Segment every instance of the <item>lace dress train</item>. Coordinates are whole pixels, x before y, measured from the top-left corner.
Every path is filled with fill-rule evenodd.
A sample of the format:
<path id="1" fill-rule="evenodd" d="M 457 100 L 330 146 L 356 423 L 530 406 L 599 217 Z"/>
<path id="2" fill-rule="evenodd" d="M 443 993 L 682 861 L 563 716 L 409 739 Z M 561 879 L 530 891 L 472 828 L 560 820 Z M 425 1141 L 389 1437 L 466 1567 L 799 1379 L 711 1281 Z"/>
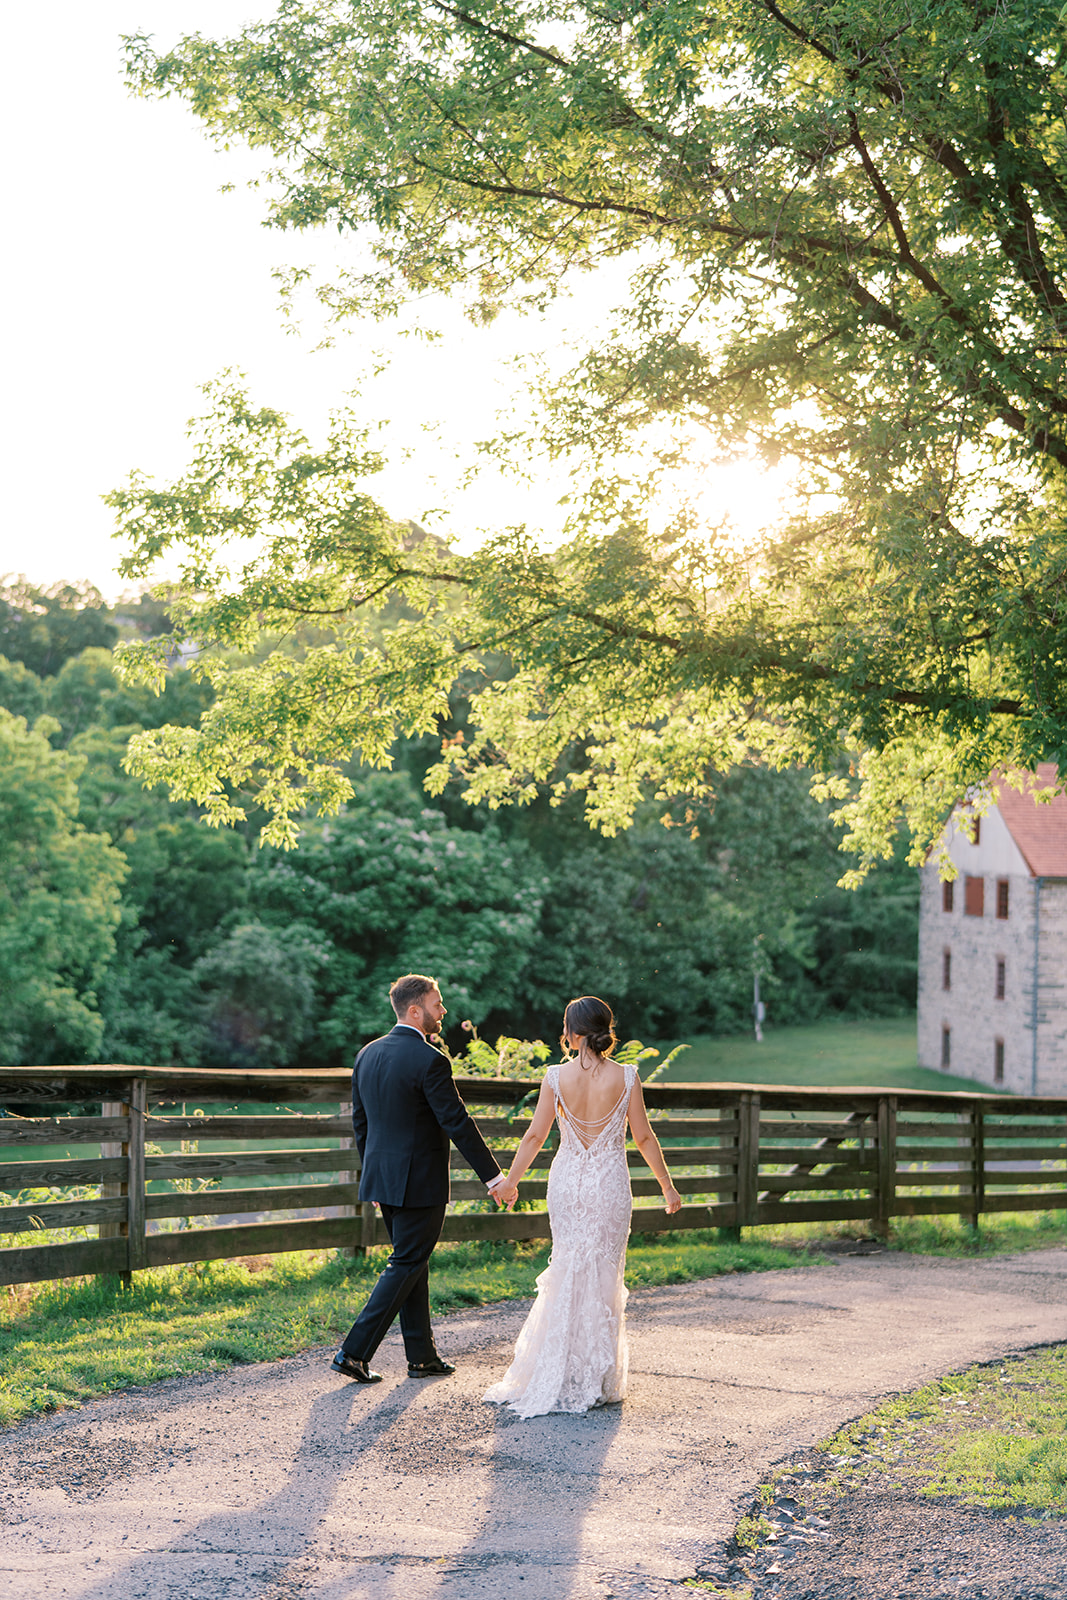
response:
<path id="1" fill-rule="evenodd" d="M 622 1400 L 626 1391 L 628 1354 L 625 1326 L 625 1255 L 633 1204 L 625 1148 L 627 1108 L 637 1069 L 624 1066 L 626 1086 L 620 1101 L 595 1130 L 571 1117 L 559 1094 L 559 1065 L 546 1072 L 554 1096 L 561 1141 L 548 1176 L 548 1206 L 553 1244 L 549 1264 L 537 1280 L 537 1297 L 518 1339 L 514 1359 L 505 1377 L 486 1392 L 484 1400 L 507 1405 L 524 1418 L 555 1412 L 583 1412 L 597 1405 Z"/>

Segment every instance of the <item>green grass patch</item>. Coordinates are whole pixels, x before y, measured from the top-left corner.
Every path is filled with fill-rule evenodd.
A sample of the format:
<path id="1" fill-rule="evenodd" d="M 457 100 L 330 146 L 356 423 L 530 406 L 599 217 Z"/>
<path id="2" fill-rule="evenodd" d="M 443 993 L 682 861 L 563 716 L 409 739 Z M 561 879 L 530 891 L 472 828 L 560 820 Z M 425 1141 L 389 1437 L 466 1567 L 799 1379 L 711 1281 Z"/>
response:
<path id="1" fill-rule="evenodd" d="M 142 1272 L 125 1291 L 116 1280 L 90 1279 L 9 1289 L 0 1300 L 0 1423 L 9 1424 L 31 1414 L 71 1406 L 112 1391 L 247 1362 L 275 1359 L 312 1347 L 338 1343 L 362 1305 L 386 1255 L 384 1248 L 351 1262 L 335 1253 L 312 1252 Z M 826 1260 L 823 1250 L 863 1234 L 863 1224 L 841 1223 L 747 1230 L 741 1244 L 722 1243 L 712 1230 L 648 1236 L 630 1242 L 626 1280 L 633 1289 L 679 1283 L 730 1273 L 793 1267 Z M 547 1241 L 444 1244 L 435 1253 L 430 1298 L 436 1313 L 530 1296 L 550 1254 Z M 1062 1212 L 1003 1216 L 979 1233 L 977 1246 L 983 1254 L 1067 1244 L 1067 1220 Z M 951 1218 L 902 1223 L 895 1247 L 949 1256 L 975 1253 L 974 1235 Z"/>
<path id="2" fill-rule="evenodd" d="M 869 1086 L 950 1091 L 990 1090 L 990 1085 L 917 1066 L 915 1016 L 858 1021 L 827 1021 L 810 1025 L 767 1029 L 762 1044 L 750 1034 L 722 1037 L 695 1037 L 687 1041 L 689 1046 L 663 1075 L 662 1082 L 735 1082 L 827 1087 Z M 659 1046 L 664 1054 L 675 1041 Z"/>
<path id="3" fill-rule="evenodd" d="M 282 1357 L 311 1347 L 338 1343 L 362 1305 L 386 1256 L 383 1248 L 351 1262 L 337 1254 L 308 1253 L 153 1270 L 136 1274 L 128 1291 L 115 1280 L 89 1279 L 9 1290 L 0 1310 L 0 1423 L 9 1424 L 31 1414 L 76 1405 L 103 1394 L 164 1379 Z M 431 1278 L 431 1302 L 436 1313 L 532 1295 L 549 1255 L 547 1242 L 531 1244 L 471 1243 L 441 1245 L 435 1255 Z M 713 1234 L 696 1232 L 634 1242 L 628 1254 L 627 1280 L 634 1288 L 681 1282 L 723 1274 L 797 1265 L 797 1253 L 762 1241 L 720 1245 Z"/>
<path id="4" fill-rule="evenodd" d="M 695 1577 L 688 1585 L 720 1600 L 751 1600 L 753 1593 L 772 1592 L 771 1577 L 781 1572 L 783 1553 L 793 1532 L 832 1541 L 822 1549 L 831 1557 L 844 1541 L 853 1541 L 865 1508 L 895 1506 L 901 1530 L 914 1538 L 916 1499 L 924 1497 L 1000 1513 L 1009 1521 L 1037 1524 L 1067 1514 L 1067 1343 L 973 1367 L 888 1401 L 818 1446 L 781 1465 L 757 1492 L 734 1532 L 730 1579 L 737 1587 Z M 816 1593 L 820 1568 L 809 1571 L 806 1592 Z M 876 1552 L 869 1591 L 879 1593 Z"/>
<path id="5" fill-rule="evenodd" d="M 1032 1513 L 1067 1515 L 1067 1346 L 1060 1345 L 956 1374 L 908 1395 L 897 1397 L 840 1432 L 823 1447 L 839 1468 L 838 1487 L 843 1487 L 849 1475 L 875 1469 L 926 1497 L 954 1497 L 965 1504 Z"/>
<path id="6" fill-rule="evenodd" d="M 734 1538 L 738 1546 L 747 1549 L 755 1549 L 772 1531 L 771 1525 L 762 1515 L 751 1514 L 741 1518 L 735 1529 Z"/>
<path id="7" fill-rule="evenodd" d="M 1067 1211 L 1057 1210 L 1047 1212 L 983 1213 L 978 1229 L 974 1229 L 954 1215 L 923 1218 L 899 1218 L 894 1220 L 890 1243 L 892 1248 L 913 1253 L 943 1256 L 991 1256 L 1067 1245 Z"/>
<path id="8" fill-rule="evenodd" d="M 752 1590 L 750 1586 L 739 1587 L 722 1587 L 717 1583 L 696 1578 L 684 1579 L 681 1587 L 696 1591 L 714 1600 L 751 1600 Z"/>
<path id="9" fill-rule="evenodd" d="M 906 1253 L 959 1258 L 990 1257 L 1013 1253 L 1067 1246 L 1067 1211 L 984 1213 L 977 1231 L 961 1221 L 956 1213 L 941 1216 L 893 1219 L 888 1248 Z M 868 1221 L 842 1221 L 837 1223 L 817 1222 L 780 1224 L 743 1230 L 745 1243 L 758 1241 L 777 1247 L 814 1251 L 851 1242 L 873 1242 Z"/>

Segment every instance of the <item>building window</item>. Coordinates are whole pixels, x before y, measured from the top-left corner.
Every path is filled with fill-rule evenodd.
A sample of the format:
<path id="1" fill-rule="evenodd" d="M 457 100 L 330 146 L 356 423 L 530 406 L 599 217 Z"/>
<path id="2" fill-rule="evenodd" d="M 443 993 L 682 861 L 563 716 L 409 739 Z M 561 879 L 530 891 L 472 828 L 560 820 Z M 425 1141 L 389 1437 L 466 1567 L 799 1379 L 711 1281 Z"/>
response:
<path id="1" fill-rule="evenodd" d="M 942 907 L 944 912 L 952 912 L 954 905 L 954 881 L 947 880 L 942 883 Z"/>
<path id="2" fill-rule="evenodd" d="M 996 915 L 998 919 L 1007 920 L 1009 916 L 1009 880 L 1005 878 L 997 879 L 996 898 Z"/>
<path id="3" fill-rule="evenodd" d="M 972 841 L 973 845 L 978 846 L 980 842 L 981 824 L 981 817 L 974 817 L 973 822 L 973 834 Z"/>
<path id="4" fill-rule="evenodd" d="M 1006 988 L 1006 963 L 1004 958 L 996 958 L 995 996 L 996 1000 L 1004 1000 Z"/>
<path id="5" fill-rule="evenodd" d="M 1001 1085 L 1004 1081 L 1004 1039 L 996 1038 L 994 1045 L 994 1082 Z"/>
<path id="6" fill-rule="evenodd" d="M 940 1065 L 943 1070 L 949 1070 L 951 1063 L 951 1029 L 947 1026 L 942 1026 L 941 1049 L 941 1060 Z"/>
<path id="7" fill-rule="evenodd" d="M 943 950 L 942 973 L 942 988 L 947 991 L 951 989 L 951 950 L 947 947 Z"/>
<path id="8" fill-rule="evenodd" d="M 968 916 L 982 917 L 984 913 L 984 878 L 979 876 L 966 876 L 964 886 L 964 913 Z"/>

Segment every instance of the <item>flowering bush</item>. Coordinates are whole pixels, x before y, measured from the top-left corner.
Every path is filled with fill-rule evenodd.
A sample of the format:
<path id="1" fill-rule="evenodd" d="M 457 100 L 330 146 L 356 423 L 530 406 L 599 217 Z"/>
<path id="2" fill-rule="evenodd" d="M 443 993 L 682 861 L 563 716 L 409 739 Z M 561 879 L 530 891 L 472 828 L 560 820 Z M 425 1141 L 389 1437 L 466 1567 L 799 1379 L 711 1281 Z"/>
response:
<path id="1" fill-rule="evenodd" d="M 526 1081 L 539 1081 L 542 1075 L 542 1065 L 552 1052 L 550 1047 L 541 1040 L 523 1040 L 502 1035 L 491 1045 L 479 1037 L 477 1030 L 469 1020 L 461 1024 L 463 1031 L 471 1035 L 464 1051 L 458 1055 L 452 1054 L 442 1040 L 439 1047 L 448 1055 L 455 1073 L 465 1076 L 504 1077 Z"/>
<path id="2" fill-rule="evenodd" d="M 464 1051 L 458 1055 L 452 1054 L 442 1040 L 438 1045 L 449 1058 L 455 1073 L 465 1076 L 503 1077 L 527 1081 L 539 1081 L 543 1074 L 542 1065 L 553 1052 L 542 1040 L 525 1040 L 501 1035 L 493 1046 L 480 1038 L 474 1025 L 468 1020 L 461 1024 L 462 1030 L 471 1035 Z M 635 1064 L 645 1084 L 660 1077 L 688 1045 L 679 1044 L 650 1071 L 642 1072 L 642 1066 L 658 1058 L 660 1051 L 637 1040 L 629 1040 L 618 1048 L 615 1059 L 624 1064 Z"/>

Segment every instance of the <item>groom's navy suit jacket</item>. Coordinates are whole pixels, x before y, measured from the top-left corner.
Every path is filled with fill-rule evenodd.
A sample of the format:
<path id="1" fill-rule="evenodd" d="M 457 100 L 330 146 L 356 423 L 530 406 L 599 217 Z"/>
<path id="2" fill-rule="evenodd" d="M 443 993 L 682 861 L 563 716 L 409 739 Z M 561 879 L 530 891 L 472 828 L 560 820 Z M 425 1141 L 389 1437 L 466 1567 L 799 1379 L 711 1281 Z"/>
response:
<path id="1" fill-rule="evenodd" d="M 453 1141 L 481 1180 L 489 1181 L 501 1171 L 454 1086 L 449 1060 L 411 1028 L 400 1026 L 365 1046 L 355 1058 L 352 1086 L 353 1128 L 362 1166 L 359 1193 L 360 1201 L 377 1201 L 397 1208 L 445 1205 L 449 1197 L 449 1146 Z"/>

